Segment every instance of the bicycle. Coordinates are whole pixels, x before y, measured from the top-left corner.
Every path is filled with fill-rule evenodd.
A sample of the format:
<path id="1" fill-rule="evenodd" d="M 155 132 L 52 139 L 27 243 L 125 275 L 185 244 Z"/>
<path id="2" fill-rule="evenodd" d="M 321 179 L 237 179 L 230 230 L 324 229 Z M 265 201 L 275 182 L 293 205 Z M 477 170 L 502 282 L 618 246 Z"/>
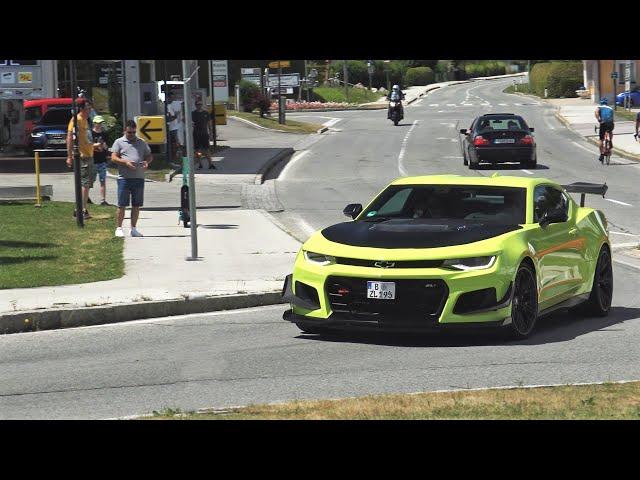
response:
<path id="1" fill-rule="evenodd" d="M 603 144 L 602 154 L 604 157 L 602 163 L 610 166 L 610 161 L 612 150 L 611 131 L 607 130 L 604 135 Z M 594 126 L 594 132 L 598 133 L 599 125 Z"/>

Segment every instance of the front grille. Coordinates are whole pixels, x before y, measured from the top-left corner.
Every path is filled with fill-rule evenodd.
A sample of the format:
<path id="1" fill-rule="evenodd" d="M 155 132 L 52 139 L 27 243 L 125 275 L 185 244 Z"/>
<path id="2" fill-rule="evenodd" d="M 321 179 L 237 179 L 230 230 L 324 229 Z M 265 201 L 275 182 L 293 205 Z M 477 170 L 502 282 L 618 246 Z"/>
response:
<path id="1" fill-rule="evenodd" d="M 336 276 L 331 276 L 326 279 L 325 287 L 332 311 L 339 316 L 347 316 L 353 320 L 371 321 L 376 320 L 381 323 L 396 325 L 418 324 L 426 326 L 436 323 L 441 314 L 448 296 L 448 288 L 445 282 L 439 279 L 385 279 L 380 281 L 395 282 L 396 298 L 392 300 L 376 300 L 367 298 L 367 280 L 374 279 Z"/>
<path id="2" fill-rule="evenodd" d="M 387 261 L 369 260 L 359 259 L 340 257 L 336 257 L 336 263 L 340 264 L 365 267 L 382 268 L 438 268 L 443 264 L 443 260 L 428 260 L 406 261 Z M 385 266 L 376 265 L 376 263 L 381 263 Z M 393 267 L 389 265 L 393 263 Z"/>
<path id="3" fill-rule="evenodd" d="M 47 138 L 50 139 L 66 139 L 66 135 L 64 134 L 46 134 Z"/>

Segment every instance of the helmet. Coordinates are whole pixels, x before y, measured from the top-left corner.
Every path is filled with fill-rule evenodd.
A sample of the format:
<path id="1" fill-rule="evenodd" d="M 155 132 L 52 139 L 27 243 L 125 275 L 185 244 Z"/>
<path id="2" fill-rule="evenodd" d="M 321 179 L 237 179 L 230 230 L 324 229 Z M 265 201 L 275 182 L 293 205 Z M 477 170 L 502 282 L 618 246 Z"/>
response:
<path id="1" fill-rule="evenodd" d="M 397 85 L 393 85 L 392 89 L 394 90 L 398 90 L 400 89 L 399 85 L 395 84 Z"/>
<path id="2" fill-rule="evenodd" d="M 607 98 L 603 97 L 600 100 L 600 104 L 603 105 L 607 105 L 608 103 L 608 102 Z"/>

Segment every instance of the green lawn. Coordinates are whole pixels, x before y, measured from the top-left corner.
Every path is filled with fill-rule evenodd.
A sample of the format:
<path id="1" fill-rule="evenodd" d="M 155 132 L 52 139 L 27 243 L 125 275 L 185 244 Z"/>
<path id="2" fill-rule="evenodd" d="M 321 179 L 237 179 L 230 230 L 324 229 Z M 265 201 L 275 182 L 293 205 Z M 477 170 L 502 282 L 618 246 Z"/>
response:
<path id="1" fill-rule="evenodd" d="M 266 128 L 283 131 L 290 133 L 296 133 L 305 134 L 316 133 L 323 125 L 313 123 L 290 120 L 285 117 L 285 124 L 280 124 L 278 121 L 278 116 L 277 112 L 268 117 L 261 118 L 259 114 L 245 112 L 229 111 L 227 116 L 233 116 L 248 120 Z"/>
<path id="2" fill-rule="evenodd" d="M 345 93 L 345 89 L 342 87 L 317 87 L 312 90 L 315 96 L 322 98 L 321 101 L 330 102 L 344 102 L 360 104 L 374 102 L 380 99 L 383 95 L 378 93 L 374 93 L 368 90 L 349 87 L 348 92 L 348 99 Z"/>
<path id="3" fill-rule="evenodd" d="M 274 405 L 255 405 L 208 413 L 181 412 L 177 409 L 168 408 L 160 412 L 153 412 L 153 419 L 178 419 L 257 420 L 280 419 L 313 420 L 406 420 L 433 419 L 492 419 L 509 420 L 526 419 L 531 420 L 554 419 L 640 419 L 640 382 L 591 385 L 501 389 L 413 394 L 381 395 L 335 400 L 297 401 Z"/>
<path id="4" fill-rule="evenodd" d="M 114 237 L 116 208 L 89 204 L 89 210 L 93 218 L 86 220 L 84 229 L 79 228 L 73 215 L 74 204 L 69 202 L 44 202 L 42 208 L 37 208 L 31 203 L 20 203 L 0 204 L 0 283 L 0 289 L 48 286 L 93 282 L 118 278 L 124 274 L 123 239 Z"/>

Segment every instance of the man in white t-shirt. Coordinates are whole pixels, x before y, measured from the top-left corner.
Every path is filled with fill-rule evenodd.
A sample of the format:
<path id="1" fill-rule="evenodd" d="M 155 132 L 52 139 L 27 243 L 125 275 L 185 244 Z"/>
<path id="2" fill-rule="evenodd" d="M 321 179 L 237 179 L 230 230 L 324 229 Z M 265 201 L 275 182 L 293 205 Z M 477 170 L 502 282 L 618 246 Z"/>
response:
<path id="1" fill-rule="evenodd" d="M 183 151 L 184 137 L 182 102 L 175 100 L 173 92 L 168 92 L 168 103 L 167 107 L 168 115 L 168 126 L 170 138 L 170 143 L 172 151 L 172 158 L 175 160 L 180 160 L 176 158 L 178 147 Z"/>

